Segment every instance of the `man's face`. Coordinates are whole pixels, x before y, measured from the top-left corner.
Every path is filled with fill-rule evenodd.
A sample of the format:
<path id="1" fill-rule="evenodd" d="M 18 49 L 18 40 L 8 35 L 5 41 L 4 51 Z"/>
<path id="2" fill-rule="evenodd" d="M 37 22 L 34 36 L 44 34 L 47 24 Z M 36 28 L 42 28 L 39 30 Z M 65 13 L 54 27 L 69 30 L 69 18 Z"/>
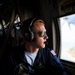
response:
<path id="1" fill-rule="evenodd" d="M 33 42 L 35 47 L 40 48 L 44 48 L 45 46 L 45 42 L 47 41 L 48 37 L 46 33 L 46 29 L 43 23 L 37 22 L 39 23 L 35 23 L 34 28 L 33 27 L 34 31 L 35 41 Z"/>

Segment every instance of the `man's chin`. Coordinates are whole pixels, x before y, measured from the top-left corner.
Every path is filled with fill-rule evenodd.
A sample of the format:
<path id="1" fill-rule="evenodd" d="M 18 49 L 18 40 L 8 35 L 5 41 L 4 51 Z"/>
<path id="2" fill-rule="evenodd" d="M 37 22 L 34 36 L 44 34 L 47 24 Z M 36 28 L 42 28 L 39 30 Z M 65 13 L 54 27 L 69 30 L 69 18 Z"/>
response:
<path id="1" fill-rule="evenodd" d="M 42 48 L 45 48 L 45 45 L 43 45 Z"/>

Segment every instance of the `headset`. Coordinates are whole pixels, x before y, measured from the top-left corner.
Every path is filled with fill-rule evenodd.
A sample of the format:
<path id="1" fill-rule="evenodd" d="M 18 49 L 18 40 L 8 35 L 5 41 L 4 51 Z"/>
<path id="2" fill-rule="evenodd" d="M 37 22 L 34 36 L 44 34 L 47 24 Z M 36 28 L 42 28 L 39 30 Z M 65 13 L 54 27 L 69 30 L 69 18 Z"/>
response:
<path id="1" fill-rule="evenodd" d="M 21 31 L 24 37 L 27 41 L 32 42 L 34 39 L 34 33 L 31 28 L 32 27 L 34 22 L 36 22 L 34 21 L 38 19 L 36 18 L 32 18 L 25 20 L 23 23 L 22 28 L 21 26 Z"/>

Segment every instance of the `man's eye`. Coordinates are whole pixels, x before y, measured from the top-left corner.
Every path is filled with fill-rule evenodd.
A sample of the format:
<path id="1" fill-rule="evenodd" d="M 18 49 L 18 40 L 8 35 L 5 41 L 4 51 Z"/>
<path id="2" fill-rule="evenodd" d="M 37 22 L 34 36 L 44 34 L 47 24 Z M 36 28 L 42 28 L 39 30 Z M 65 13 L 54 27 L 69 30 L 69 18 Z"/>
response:
<path id="1" fill-rule="evenodd" d="M 40 37 L 44 37 L 46 34 L 46 32 L 40 32 L 39 35 Z"/>
<path id="2" fill-rule="evenodd" d="M 45 34 L 43 31 L 41 34 L 42 38 Z"/>

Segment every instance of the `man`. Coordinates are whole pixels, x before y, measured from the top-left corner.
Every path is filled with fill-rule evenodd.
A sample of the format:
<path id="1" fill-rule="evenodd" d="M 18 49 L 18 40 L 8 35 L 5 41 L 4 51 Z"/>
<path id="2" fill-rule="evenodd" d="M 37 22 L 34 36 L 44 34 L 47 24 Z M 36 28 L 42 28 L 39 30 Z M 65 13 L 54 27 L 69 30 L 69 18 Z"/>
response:
<path id="1" fill-rule="evenodd" d="M 1 61 L 3 65 L 2 66 L 1 73 L 4 73 L 1 75 L 38 75 L 42 74 L 47 75 L 69 75 L 66 70 L 62 63 L 61 62 L 57 57 L 54 51 L 49 48 L 46 48 L 45 45 L 48 38 L 47 33 L 46 35 L 46 30 L 44 21 L 41 19 L 35 18 L 31 18 L 26 20 L 23 22 L 22 28 L 21 26 L 21 30 L 23 37 L 23 43 L 24 41 L 23 45 L 18 47 L 12 48 L 12 52 L 11 50 L 7 56 L 7 57 L 8 58 L 4 57 L 3 61 Z"/>

